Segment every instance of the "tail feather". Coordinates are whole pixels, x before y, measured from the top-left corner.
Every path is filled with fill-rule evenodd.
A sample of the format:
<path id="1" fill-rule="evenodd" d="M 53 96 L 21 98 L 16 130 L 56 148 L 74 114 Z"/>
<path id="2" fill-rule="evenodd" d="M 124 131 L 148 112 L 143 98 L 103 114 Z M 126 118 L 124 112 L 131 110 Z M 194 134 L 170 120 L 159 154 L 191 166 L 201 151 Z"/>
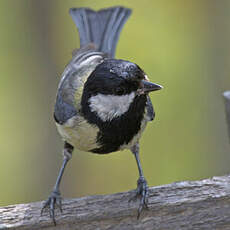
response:
<path id="1" fill-rule="evenodd" d="M 78 29 L 79 34 L 80 38 L 80 46 L 82 47 L 90 43 L 94 43 L 98 51 L 106 53 L 111 57 L 114 57 L 115 53 L 116 46 L 121 30 L 131 13 L 130 9 L 122 7 L 111 7 L 113 8 L 103 9 L 97 12 L 87 8 L 74 8 L 70 9 L 70 13 Z"/>

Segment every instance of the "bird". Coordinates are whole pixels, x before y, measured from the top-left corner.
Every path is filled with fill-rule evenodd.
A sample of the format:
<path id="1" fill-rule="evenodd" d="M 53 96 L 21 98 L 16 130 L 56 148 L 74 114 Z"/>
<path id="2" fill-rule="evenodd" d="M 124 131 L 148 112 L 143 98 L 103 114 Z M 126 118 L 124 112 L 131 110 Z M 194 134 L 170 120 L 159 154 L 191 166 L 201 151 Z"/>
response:
<path id="1" fill-rule="evenodd" d="M 89 8 L 71 8 L 69 12 L 77 27 L 80 39 L 80 48 L 73 51 L 71 60 L 64 70 L 58 87 L 54 109 L 54 119 L 59 133 L 64 141 L 63 156 L 63 162 L 53 189 L 50 195 L 43 205 L 41 213 L 47 208 L 51 218 L 56 226 L 55 213 L 56 206 L 62 211 L 62 199 L 60 191 L 60 182 L 67 164 L 71 158 L 74 149 L 97 154 L 106 154 L 126 149 L 129 149 L 134 156 L 138 167 L 139 177 L 137 181 L 136 197 L 139 197 L 140 201 L 138 209 L 138 219 L 143 208 L 147 208 L 148 200 L 148 185 L 143 173 L 139 155 L 140 150 L 139 145 L 140 138 L 148 122 L 153 121 L 155 114 L 149 95 L 150 92 L 162 89 L 161 85 L 150 82 L 146 73 L 136 64 L 132 62 L 115 58 L 115 52 L 120 33 L 125 23 L 131 14 L 132 10 L 121 6 L 116 6 L 95 11 Z"/>

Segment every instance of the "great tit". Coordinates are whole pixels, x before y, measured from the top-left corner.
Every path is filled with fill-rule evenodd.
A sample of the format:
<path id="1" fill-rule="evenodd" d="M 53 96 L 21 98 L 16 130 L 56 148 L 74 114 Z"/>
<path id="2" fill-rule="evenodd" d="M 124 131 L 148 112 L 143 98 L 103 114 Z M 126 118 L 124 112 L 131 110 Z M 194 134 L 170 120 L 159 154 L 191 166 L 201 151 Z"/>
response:
<path id="1" fill-rule="evenodd" d="M 56 183 L 50 196 L 43 206 L 42 211 L 47 207 L 55 225 L 55 204 L 61 209 L 61 197 L 59 187 L 64 170 L 67 163 L 71 158 L 74 148 L 84 151 L 100 154 L 105 154 L 121 150 L 128 149 L 134 154 L 137 164 L 139 172 L 139 178 L 137 182 L 137 196 L 140 197 L 140 203 L 138 211 L 138 218 L 143 208 L 147 207 L 148 189 L 147 183 L 144 177 L 139 157 L 139 140 L 148 122 L 153 120 L 155 115 L 153 107 L 148 93 L 161 89 L 162 86 L 150 82 L 144 71 L 136 64 L 124 60 L 114 59 L 116 46 L 121 30 L 131 13 L 130 9 L 122 7 L 114 7 L 95 11 L 88 8 L 71 8 L 69 12 L 77 26 L 80 38 L 80 48 L 74 51 L 72 59 L 63 72 L 61 80 L 58 88 L 54 112 L 54 117 L 58 131 L 64 140 L 63 161 Z"/>

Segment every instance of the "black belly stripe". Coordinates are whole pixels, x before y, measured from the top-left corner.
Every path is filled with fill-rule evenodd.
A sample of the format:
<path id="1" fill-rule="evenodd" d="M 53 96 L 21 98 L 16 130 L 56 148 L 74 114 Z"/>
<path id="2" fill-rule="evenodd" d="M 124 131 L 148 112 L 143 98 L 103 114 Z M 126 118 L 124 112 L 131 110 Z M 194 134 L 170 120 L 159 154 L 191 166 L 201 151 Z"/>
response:
<path id="1" fill-rule="evenodd" d="M 146 104 L 147 98 L 144 94 L 143 96 L 136 97 L 130 106 L 129 110 L 124 114 L 118 118 L 114 118 L 112 121 L 106 122 L 101 121 L 96 115 L 96 114 L 90 111 L 87 114 L 86 118 L 89 123 L 96 123 L 100 130 L 97 137 L 97 141 L 101 146 L 100 148 L 92 149 L 91 152 L 100 154 L 104 154 L 112 152 L 119 150 L 120 146 L 124 145 L 129 143 L 136 134 L 140 131 L 141 127 L 141 123 L 143 119 L 145 111 Z"/>

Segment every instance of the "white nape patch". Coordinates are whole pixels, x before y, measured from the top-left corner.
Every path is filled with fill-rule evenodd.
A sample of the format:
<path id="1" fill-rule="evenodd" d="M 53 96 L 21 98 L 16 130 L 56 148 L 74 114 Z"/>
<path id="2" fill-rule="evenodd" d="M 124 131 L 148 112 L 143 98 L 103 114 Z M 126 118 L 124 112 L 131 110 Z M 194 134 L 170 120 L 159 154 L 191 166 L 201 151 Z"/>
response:
<path id="1" fill-rule="evenodd" d="M 96 96 L 92 96 L 89 100 L 89 105 L 91 109 L 92 112 L 96 112 L 99 117 L 100 117 L 102 121 L 110 121 L 114 118 L 121 116 L 123 114 L 128 111 L 130 105 L 133 101 L 135 94 L 133 91 L 132 93 L 125 95 L 117 96 L 119 95 L 111 95 L 97 94 Z"/>
<path id="2" fill-rule="evenodd" d="M 144 76 L 145 80 L 149 81 L 149 79 L 147 75 L 145 74 Z"/>

